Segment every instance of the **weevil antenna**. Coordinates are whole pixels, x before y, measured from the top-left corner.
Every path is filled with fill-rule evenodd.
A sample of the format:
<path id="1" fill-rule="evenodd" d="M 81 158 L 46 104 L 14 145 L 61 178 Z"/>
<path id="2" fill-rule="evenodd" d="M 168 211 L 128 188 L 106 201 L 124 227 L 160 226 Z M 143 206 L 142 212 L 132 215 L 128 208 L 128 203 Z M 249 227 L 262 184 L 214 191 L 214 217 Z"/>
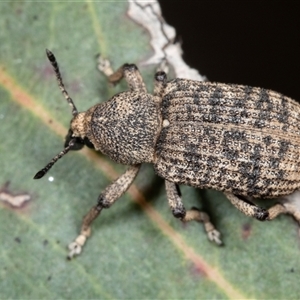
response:
<path id="1" fill-rule="evenodd" d="M 65 98 L 69 104 L 72 108 L 72 112 L 73 116 L 77 115 L 78 113 L 77 109 L 72 99 L 69 95 L 65 88 L 60 72 L 58 64 L 56 59 L 54 55 L 50 50 L 46 49 L 46 53 L 48 58 L 50 62 L 53 67 L 57 80 L 59 87 L 61 90 Z"/>
<path id="2" fill-rule="evenodd" d="M 71 139 L 67 147 L 65 147 L 63 151 L 62 151 L 57 155 L 42 169 L 38 172 L 36 174 L 34 177 L 34 179 L 39 179 L 43 177 L 51 168 L 56 162 L 66 154 L 68 153 L 71 148 L 72 147 L 74 146 L 76 139 L 76 138 L 72 139 Z"/>

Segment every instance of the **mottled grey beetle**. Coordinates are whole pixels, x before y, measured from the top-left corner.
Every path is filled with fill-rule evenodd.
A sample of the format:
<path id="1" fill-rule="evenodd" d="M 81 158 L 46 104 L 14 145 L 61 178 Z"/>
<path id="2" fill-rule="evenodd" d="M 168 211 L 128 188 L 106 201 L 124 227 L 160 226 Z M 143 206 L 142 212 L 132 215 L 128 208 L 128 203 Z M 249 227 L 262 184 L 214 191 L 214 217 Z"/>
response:
<path id="1" fill-rule="evenodd" d="M 300 223 L 300 212 L 294 200 L 299 196 L 300 180 L 300 106 L 293 100 L 273 91 L 241 85 L 201 82 L 177 78 L 168 82 L 166 74 L 161 71 L 155 74 L 154 95 L 148 93 L 137 66 L 126 64 L 113 73 L 107 60 L 100 59 L 100 69 L 108 78 L 111 83 L 117 83 L 124 77 L 129 86 L 129 90 L 115 95 L 105 103 L 97 104 L 85 112 L 79 113 L 64 87 L 57 63 L 53 54 L 47 50 L 47 55 L 55 71 L 59 86 L 72 109 L 73 118 L 66 138 L 65 149 L 60 153 L 43 169 L 34 176 L 35 180 L 43 177 L 56 161 L 70 150 L 79 150 L 85 145 L 105 154 L 118 163 L 129 165 L 128 170 L 104 190 L 100 195 L 97 203 L 84 218 L 79 236 L 69 246 L 69 258 L 79 254 L 91 232 L 91 224 L 104 208 L 108 208 L 129 188 L 136 176 L 142 163 L 152 163 L 157 174 L 165 180 L 168 201 L 174 216 L 185 222 L 193 220 L 203 222 L 209 239 L 221 245 L 220 234 L 210 222 L 207 214 L 195 208 L 186 211 L 183 205 L 178 185 L 183 184 L 199 188 L 208 188 L 222 191 L 234 206 L 246 215 L 261 220 L 270 220 L 282 213 L 289 213 Z M 278 198 L 282 201 L 267 210 L 259 207 L 250 201 L 254 198 Z"/>

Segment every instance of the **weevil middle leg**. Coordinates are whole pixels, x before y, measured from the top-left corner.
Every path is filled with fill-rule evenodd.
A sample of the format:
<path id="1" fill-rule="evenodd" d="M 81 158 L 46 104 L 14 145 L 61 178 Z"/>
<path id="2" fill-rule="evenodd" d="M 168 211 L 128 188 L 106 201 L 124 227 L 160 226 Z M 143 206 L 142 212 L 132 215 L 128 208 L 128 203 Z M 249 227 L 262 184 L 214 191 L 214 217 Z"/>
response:
<path id="1" fill-rule="evenodd" d="M 165 180 L 166 189 L 168 201 L 173 214 L 177 218 L 178 218 L 184 222 L 188 222 L 193 220 L 198 222 L 202 222 L 204 226 L 205 230 L 210 241 L 212 241 L 219 245 L 222 244 L 219 231 L 216 230 L 214 226 L 210 221 L 208 214 L 197 209 L 198 208 L 193 208 L 190 210 L 186 210 L 182 202 L 181 197 L 179 186 L 172 182 Z"/>

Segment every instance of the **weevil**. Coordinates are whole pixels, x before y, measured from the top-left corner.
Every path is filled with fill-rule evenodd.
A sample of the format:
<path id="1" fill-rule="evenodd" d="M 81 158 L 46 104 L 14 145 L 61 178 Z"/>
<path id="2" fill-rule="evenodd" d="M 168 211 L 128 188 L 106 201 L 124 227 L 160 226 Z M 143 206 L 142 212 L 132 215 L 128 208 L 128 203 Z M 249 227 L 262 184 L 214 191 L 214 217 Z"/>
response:
<path id="1" fill-rule="evenodd" d="M 283 213 L 290 214 L 300 223 L 300 212 L 294 199 L 299 199 L 300 175 L 300 105 L 295 101 L 279 93 L 261 88 L 239 85 L 196 81 L 178 78 L 168 81 L 166 73 L 161 70 L 154 75 L 154 92 L 150 95 L 135 64 L 125 64 L 113 73 L 108 61 L 100 58 L 99 69 L 107 76 L 110 83 L 117 84 L 123 77 L 127 82 L 129 90 L 117 94 L 107 101 L 93 106 L 85 112 L 78 112 L 63 83 L 55 56 L 50 51 L 46 50 L 47 57 L 52 65 L 61 91 L 72 108 L 72 118 L 69 131 L 66 137 L 65 148 L 34 176 L 34 180 L 44 176 L 55 162 L 71 150 L 79 150 L 85 145 L 103 153 L 116 162 L 130 167 L 100 194 L 97 202 L 83 218 L 80 234 L 69 246 L 69 258 L 79 254 L 91 232 L 91 224 L 99 215 L 103 209 L 107 209 L 126 192 L 139 172 L 142 163 L 152 163 L 156 173 L 165 180 L 166 193 L 170 208 L 174 216 L 184 222 L 194 220 L 203 223 L 209 240 L 221 245 L 220 233 L 216 230 L 207 214 L 195 208 L 186 210 L 182 202 L 179 185 L 186 185 L 203 189 L 214 189 L 222 192 L 234 206 L 246 215 L 262 221 L 271 220 Z M 277 198 L 281 201 L 268 209 L 261 208 L 252 201 L 256 198 Z"/>

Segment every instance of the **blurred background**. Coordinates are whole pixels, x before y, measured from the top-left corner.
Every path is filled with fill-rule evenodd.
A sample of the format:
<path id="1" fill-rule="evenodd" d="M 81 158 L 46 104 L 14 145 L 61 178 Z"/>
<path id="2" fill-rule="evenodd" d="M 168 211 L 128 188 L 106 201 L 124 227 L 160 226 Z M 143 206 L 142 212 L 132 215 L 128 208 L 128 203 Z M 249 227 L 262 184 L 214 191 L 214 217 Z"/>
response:
<path id="1" fill-rule="evenodd" d="M 300 101 L 299 75 L 300 71 L 300 37 L 300 23 L 298 1 L 189 1 L 172 1 L 160 0 L 163 15 L 167 23 L 176 28 L 178 39 L 182 41 L 185 61 L 202 74 L 207 76 L 210 81 L 244 84 L 272 89 Z"/>

